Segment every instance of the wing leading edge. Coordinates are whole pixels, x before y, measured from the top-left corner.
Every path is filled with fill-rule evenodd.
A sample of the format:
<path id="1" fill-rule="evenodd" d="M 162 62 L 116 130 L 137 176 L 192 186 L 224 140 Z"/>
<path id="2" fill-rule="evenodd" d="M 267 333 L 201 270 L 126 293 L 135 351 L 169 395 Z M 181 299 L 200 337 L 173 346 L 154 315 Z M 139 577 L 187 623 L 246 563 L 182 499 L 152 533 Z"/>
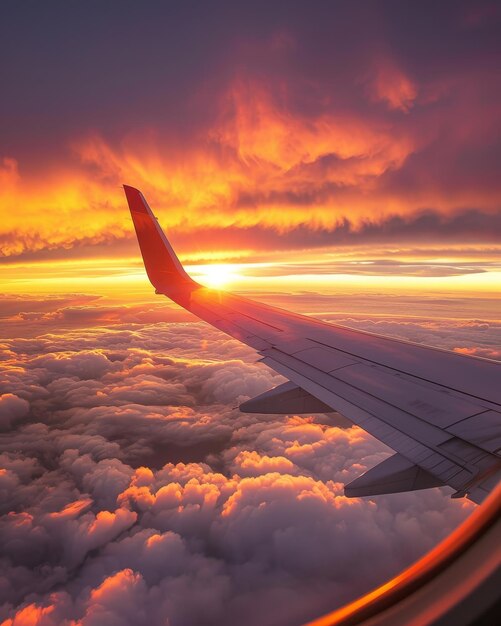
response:
<path id="1" fill-rule="evenodd" d="M 329 324 L 221 291 L 206 288 L 192 280 L 184 270 L 142 194 L 130 186 L 124 187 L 147 274 L 157 293 L 163 294 L 208 323 L 257 350 L 264 363 L 288 378 L 290 382 L 242 405 L 242 410 L 279 413 L 297 413 L 333 409 L 395 450 L 395 454 L 345 487 L 345 495 L 353 497 L 427 488 L 438 485 L 450 485 L 455 491 L 453 497 L 466 496 L 479 504 L 501 479 L 501 363 L 459 354 Z"/>

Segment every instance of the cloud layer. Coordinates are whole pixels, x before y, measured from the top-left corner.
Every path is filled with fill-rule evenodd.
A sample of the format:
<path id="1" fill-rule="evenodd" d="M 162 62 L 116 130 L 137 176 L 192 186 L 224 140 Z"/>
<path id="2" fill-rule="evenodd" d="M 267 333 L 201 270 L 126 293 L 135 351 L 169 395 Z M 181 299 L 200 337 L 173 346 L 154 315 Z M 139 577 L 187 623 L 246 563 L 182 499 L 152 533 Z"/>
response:
<path id="1" fill-rule="evenodd" d="M 329 416 L 266 416 L 241 414 L 233 407 L 283 380 L 255 361 L 251 350 L 198 323 L 154 324 L 125 323 L 104 327 L 83 327 L 58 333 L 55 326 L 30 339 L 12 338 L 2 342 L 3 365 L 0 376 L 1 540 L 0 617 L 7 624 L 69 625 L 166 624 L 177 626 L 224 624 L 298 624 L 349 600 L 403 568 L 446 535 L 473 509 L 472 503 L 448 499 L 447 489 L 380 497 L 373 500 L 345 499 L 341 486 L 386 457 L 390 450 L 359 429 L 332 427 Z M 481 323 L 446 327 L 417 321 L 404 323 L 345 318 L 344 323 L 450 346 L 455 332 L 461 328 L 471 350 L 477 337 L 492 337 L 498 327 Z"/>

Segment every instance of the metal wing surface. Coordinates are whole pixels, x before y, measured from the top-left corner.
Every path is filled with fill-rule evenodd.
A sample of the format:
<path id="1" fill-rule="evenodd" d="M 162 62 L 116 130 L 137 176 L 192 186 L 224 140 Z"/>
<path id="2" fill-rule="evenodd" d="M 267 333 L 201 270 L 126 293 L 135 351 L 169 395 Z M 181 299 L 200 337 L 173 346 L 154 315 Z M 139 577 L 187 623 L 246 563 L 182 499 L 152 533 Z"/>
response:
<path id="1" fill-rule="evenodd" d="M 413 490 L 447 484 L 455 490 L 453 497 L 466 496 L 479 504 L 501 479 L 501 363 L 398 340 L 323 322 L 228 293 L 199 285 L 186 274 L 142 194 L 132 187 L 124 186 L 148 277 L 158 293 L 165 295 L 201 319 L 255 349 L 261 356 L 263 362 L 291 381 L 245 403 L 241 410 L 265 413 L 299 413 L 335 410 L 392 448 L 396 453 L 345 487 L 345 495 L 354 497 Z"/>

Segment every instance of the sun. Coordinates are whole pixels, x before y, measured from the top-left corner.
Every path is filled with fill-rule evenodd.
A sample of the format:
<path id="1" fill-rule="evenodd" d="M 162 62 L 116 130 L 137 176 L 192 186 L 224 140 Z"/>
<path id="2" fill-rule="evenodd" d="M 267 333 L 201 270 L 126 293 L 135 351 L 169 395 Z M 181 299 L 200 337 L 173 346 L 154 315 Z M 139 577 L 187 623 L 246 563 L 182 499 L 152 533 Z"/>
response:
<path id="1" fill-rule="evenodd" d="M 202 284 L 214 288 L 220 288 L 225 286 L 238 278 L 238 277 L 233 266 L 228 264 L 209 264 L 209 265 L 198 266 L 199 277 Z"/>

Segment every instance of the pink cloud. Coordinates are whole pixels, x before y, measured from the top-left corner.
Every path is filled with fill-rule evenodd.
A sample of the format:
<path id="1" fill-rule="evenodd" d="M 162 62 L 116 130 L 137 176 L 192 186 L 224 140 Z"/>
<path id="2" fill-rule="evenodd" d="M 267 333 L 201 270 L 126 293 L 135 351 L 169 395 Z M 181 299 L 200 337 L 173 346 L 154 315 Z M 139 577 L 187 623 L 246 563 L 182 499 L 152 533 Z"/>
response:
<path id="1" fill-rule="evenodd" d="M 29 403 L 25 400 L 12 393 L 7 393 L 0 395 L 0 428 L 10 427 L 12 423 L 25 417 L 29 411 Z"/>
<path id="2" fill-rule="evenodd" d="M 9 505 L 0 519 L 0 551 L 7 576 L 0 584 L 0 619 L 21 621 L 32 617 L 44 626 L 90 624 L 141 623 L 145 614 L 152 625 L 170 622 L 184 626 L 268 623 L 285 625 L 314 617 L 388 577 L 419 556 L 464 519 L 472 506 L 448 499 L 441 490 L 382 497 L 374 500 L 349 500 L 343 496 L 342 485 L 387 456 L 387 449 L 358 428 L 337 428 L 334 415 L 280 417 L 242 414 L 232 408 L 240 401 L 282 380 L 253 359 L 254 353 L 199 323 L 175 325 L 122 324 L 107 330 L 91 327 L 5 342 L 8 357 L 0 371 L 0 391 L 15 390 L 16 397 L 30 403 L 31 411 L 0 435 L 2 471 L 0 477 L 1 502 Z M 415 322 L 391 327 L 404 334 L 427 333 L 446 343 L 443 327 Z M 487 338 L 497 329 L 482 323 L 456 326 L 450 331 Z M 369 329 L 374 321 L 366 318 L 356 323 Z"/>

